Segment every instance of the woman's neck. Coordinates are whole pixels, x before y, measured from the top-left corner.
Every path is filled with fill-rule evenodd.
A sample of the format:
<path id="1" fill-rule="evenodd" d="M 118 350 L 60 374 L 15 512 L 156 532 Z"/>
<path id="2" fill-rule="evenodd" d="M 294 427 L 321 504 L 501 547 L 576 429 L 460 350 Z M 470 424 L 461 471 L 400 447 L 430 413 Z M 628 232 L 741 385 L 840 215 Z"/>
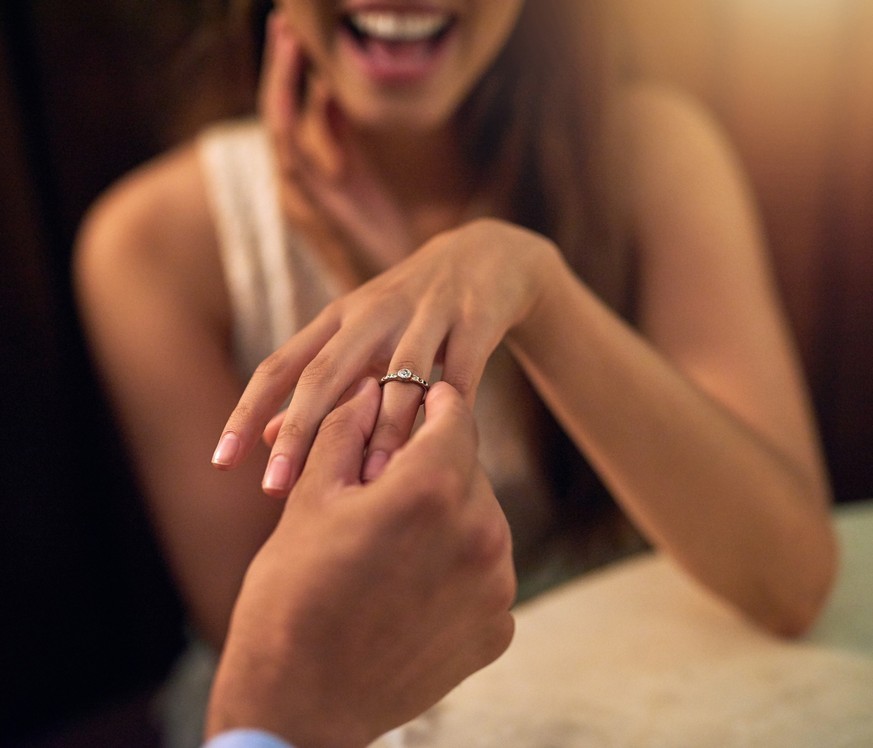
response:
<path id="1" fill-rule="evenodd" d="M 295 209 L 308 237 L 341 283 L 351 288 L 400 261 L 436 234 L 454 227 L 480 211 L 479 181 L 475 170 L 464 156 L 460 142 L 451 130 L 426 133 L 392 132 L 355 129 L 344 123 L 335 134 L 340 145 L 336 188 L 354 203 L 351 209 L 342 197 L 334 203 L 336 226 L 332 227 L 301 193 L 301 203 Z"/>
<path id="2" fill-rule="evenodd" d="M 423 133 L 411 133 L 407 131 L 372 131 L 360 130 L 349 133 L 355 144 L 366 157 L 380 182 L 385 185 L 398 206 L 409 218 L 417 240 L 422 241 L 437 231 L 446 229 L 458 222 L 469 209 L 478 186 L 476 173 L 463 153 L 453 128 L 448 126 L 438 131 Z"/>

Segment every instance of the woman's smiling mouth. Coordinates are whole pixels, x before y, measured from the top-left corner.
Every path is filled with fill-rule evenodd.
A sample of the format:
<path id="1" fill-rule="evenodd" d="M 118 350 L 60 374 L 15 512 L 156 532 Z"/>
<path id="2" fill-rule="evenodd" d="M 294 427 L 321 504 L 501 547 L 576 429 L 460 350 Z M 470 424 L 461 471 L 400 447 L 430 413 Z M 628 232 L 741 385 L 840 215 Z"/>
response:
<path id="1" fill-rule="evenodd" d="M 408 11 L 372 10 L 361 10 L 347 15 L 345 20 L 352 31 L 362 42 L 368 39 L 380 42 L 393 43 L 409 43 L 434 41 L 448 29 L 452 22 L 452 16 L 445 12 L 416 10 Z"/>
<path id="2" fill-rule="evenodd" d="M 357 9 L 344 15 L 342 21 L 345 39 L 351 42 L 353 54 L 359 66 L 367 77 L 379 84 L 411 84 L 422 80 L 433 71 L 449 38 L 456 19 L 452 14 L 445 11 L 421 7 L 400 9 L 381 7 Z"/>

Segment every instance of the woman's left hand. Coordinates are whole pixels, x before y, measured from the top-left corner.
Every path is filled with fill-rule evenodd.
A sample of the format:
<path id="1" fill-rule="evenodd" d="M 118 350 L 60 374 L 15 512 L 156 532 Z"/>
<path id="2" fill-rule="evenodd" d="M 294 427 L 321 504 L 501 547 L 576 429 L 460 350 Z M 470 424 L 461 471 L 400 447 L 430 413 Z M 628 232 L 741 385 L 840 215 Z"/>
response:
<path id="1" fill-rule="evenodd" d="M 407 369 L 427 381 L 436 363 L 443 363 L 442 377 L 472 405 L 487 360 L 509 330 L 523 322 L 549 285 L 549 273 L 561 268 L 559 251 L 547 238 L 500 220 L 480 219 L 434 237 L 405 260 L 326 307 L 318 317 L 259 365 L 228 421 L 213 463 L 218 467 L 231 469 L 240 463 L 270 422 L 266 438 L 274 442 L 263 484 L 264 492 L 284 498 L 299 476 L 318 427 L 347 390 L 366 376 Z M 390 382 L 384 386 L 381 408 L 369 445 L 363 477 L 370 480 L 379 474 L 393 452 L 409 438 L 422 397 L 422 387 Z M 286 412 L 274 415 L 293 390 L 293 397 Z"/>

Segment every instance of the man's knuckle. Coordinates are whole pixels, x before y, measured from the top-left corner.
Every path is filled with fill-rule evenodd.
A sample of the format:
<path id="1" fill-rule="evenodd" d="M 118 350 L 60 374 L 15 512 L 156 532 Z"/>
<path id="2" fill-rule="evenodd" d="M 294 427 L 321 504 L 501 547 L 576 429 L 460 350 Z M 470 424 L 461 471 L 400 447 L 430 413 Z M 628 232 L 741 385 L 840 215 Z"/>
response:
<path id="1" fill-rule="evenodd" d="M 449 504 L 457 504 L 465 496 L 468 483 L 466 474 L 458 466 L 443 466 L 439 469 L 431 470 L 428 479 L 432 494 L 440 501 Z"/>
<path id="2" fill-rule="evenodd" d="M 509 647 L 515 634 L 515 623 L 513 615 L 504 610 L 500 615 L 489 619 L 481 626 L 477 632 L 475 647 L 471 654 L 473 666 L 478 669 L 487 666 L 499 658 Z"/>
<path id="3" fill-rule="evenodd" d="M 515 621 L 513 616 L 505 610 L 495 623 L 493 629 L 493 635 L 490 640 L 493 649 L 485 655 L 493 661 L 499 657 L 508 649 L 514 637 L 515 631 Z"/>
<path id="4" fill-rule="evenodd" d="M 494 611 L 497 613 L 509 610 L 516 600 L 518 589 L 517 579 L 511 568 L 511 565 L 507 564 L 502 567 L 501 572 L 495 582 L 492 586 Z"/>
<path id="5" fill-rule="evenodd" d="M 511 556 L 511 539 L 508 526 L 502 513 L 499 517 L 491 516 L 472 525 L 468 530 L 466 541 L 466 551 L 465 558 L 466 562 L 480 571 L 498 573 Z"/>
<path id="6" fill-rule="evenodd" d="M 423 473 L 418 476 L 416 487 L 411 486 L 398 497 L 398 508 L 406 523 L 422 523 L 430 525 L 437 525 L 445 523 L 454 510 L 457 503 L 451 492 L 444 489 L 440 482 L 446 480 L 438 473 Z"/>

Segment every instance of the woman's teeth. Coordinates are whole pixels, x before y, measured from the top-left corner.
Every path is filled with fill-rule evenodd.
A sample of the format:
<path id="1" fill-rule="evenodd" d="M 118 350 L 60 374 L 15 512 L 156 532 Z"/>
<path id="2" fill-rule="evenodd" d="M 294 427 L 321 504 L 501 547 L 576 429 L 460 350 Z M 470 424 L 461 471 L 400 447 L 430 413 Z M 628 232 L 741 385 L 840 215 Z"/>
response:
<path id="1" fill-rule="evenodd" d="M 390 42 L 419 42 L 434 38 L 448 27 L 451 19 L 447 14 L 428 12 L 398 12 L 376 10 L 372 11 L 360 11 L 350 14 L 348 21 L 355 32 L 379 41 Z"/>

